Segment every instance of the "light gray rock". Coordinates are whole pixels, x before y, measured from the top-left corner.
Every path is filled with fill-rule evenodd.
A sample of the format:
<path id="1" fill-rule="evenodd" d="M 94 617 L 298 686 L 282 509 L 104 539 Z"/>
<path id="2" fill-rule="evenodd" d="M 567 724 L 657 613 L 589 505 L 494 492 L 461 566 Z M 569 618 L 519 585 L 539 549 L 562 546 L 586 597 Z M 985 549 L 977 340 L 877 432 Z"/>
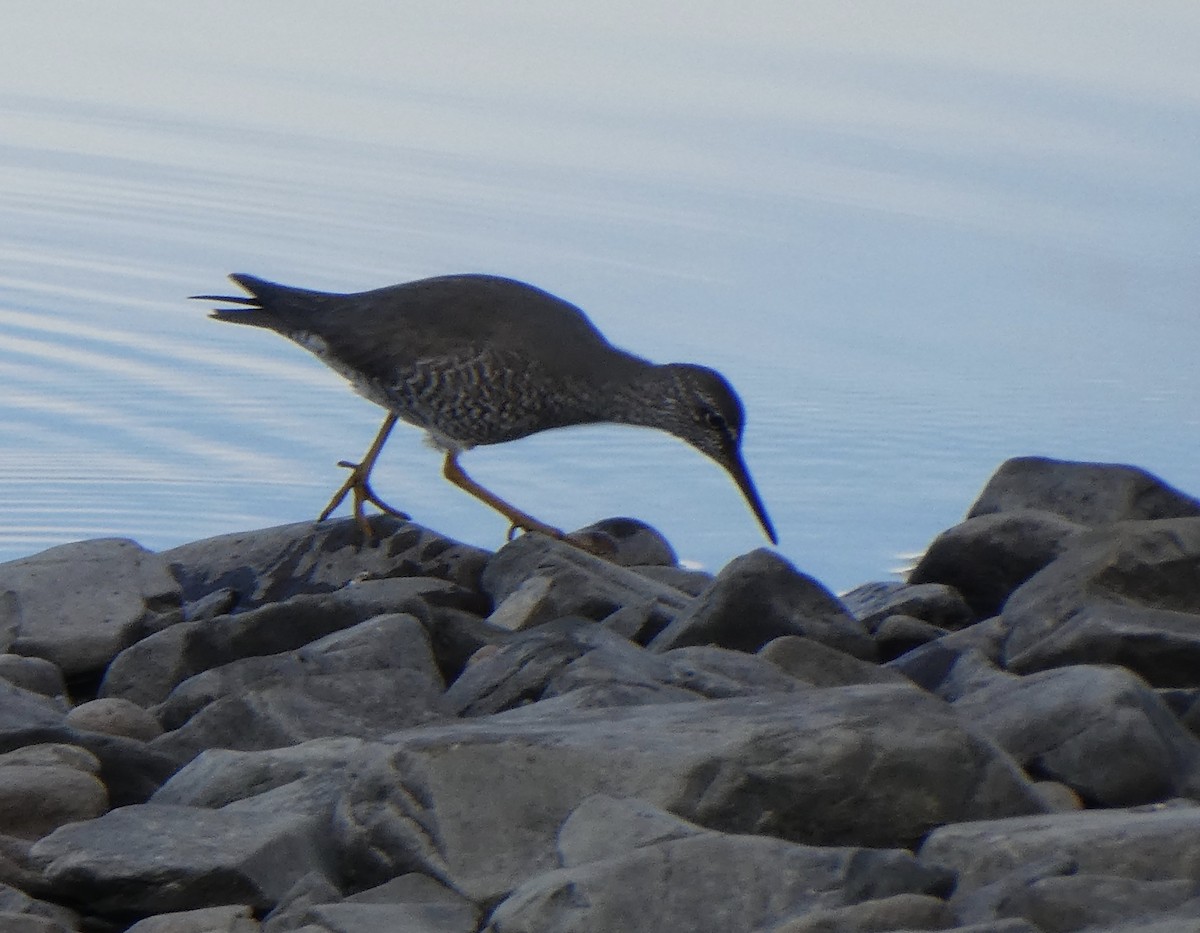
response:
<path id="1" fill-rule="evenodd" d="M 687 646 L 708 644 L 752 653 L 773 639 L 788 635 L 805 636 L 862 659 L 874 660 L 875 646 L 867 632 L 826 588 L 812 578 L 801 573 L 774 551 L 759 549 L 731 561 L 691 605 L 649 643 L 649 649 L 660 652 Z"/>
<path id="2" fill-rule="evenodd" d="M 66 716 L 67 725 L 76 729 L 120 736 L 144 742 L 149 741 L 162 734 L 163 730 L 157 719 L 142 707 L 122 698 L 110 697 L 90 701 L 73 708 Z"/>
<path id="3" fill-rule="evenodd" d="M 1068 933 L 1085 929 L 1105 929 L 1122 922 L 1144 922 L 1168 918 L 1200 924 L 1200 887 L 1195 880 L 1172 880 L 1152 881 L 1084 873 L 1040 878 L 1014 891 L 999 907 L 1000 916 L 1026 919 L 1047 933 Z"/>
<path id="4" fill-rule="evenodd" d="M 162 914 L 146 918 L 129 927 L 126 933 L 256 933 L 262 928 L 255 919 L 249 907 L 244 905 L 223 905 L 187 911 Z"/>
<path id="5" fill-rule="evenodd" d="M 154 803 L 216 808 L 278 788 L 299 780 L 328 775 L 336 782 L 348 766 L 363 756 L 368 744 L 357 738 L 336 737 L 313 740 L 289 747 L 257 751 L 239 751 L 217 748 L 203 752 L 168 780 L 152 797 Z"/>
<path id="6" fill-rule="evenodd" d="M 0 601 L 0 630 L 14 631 L 8 650 L 15 654 L 45 658 L 55 663 L 67 675 L 101 671 L 117 653 L 163 623 L 181 617 L 182 594 L 165 560 L 128 539 L 98 539 L 59 546 L 32 556 L 0 564 L 0 592 L 13 594 Z"/>
<path id="7" fill-rule="evenodd" d="M 706 831 L 687 836 L 648 843 L 611 858 L 545 872 L 520 885 L 493 913 L 485 930 L 495 933 L 602 933 L 615 930 L 652 933 L 668 929 L 688 930 L 694 933 L 747 933 L 801 911 L 833 907 L 875 896 L 939 886 L 946 881 L 940 874 L 920 871 L 910 854 L 902 851 L 806 846 L 771 838 Z"/>
<path id="8" fill-rule="evenodd" d="M 38 839 L 66 823 L 95 818 L 108 809 L 108 796 L 104 786 L 93 774 L 62 765 L 9 765 L 0 766 L 0 834 L 27 839 Z"/>
<path id="9" fill-rule="evenodd" d="M 0 680 L 0 747 L 10 747 L 17 744 L 16 737 L 31 730 L 63 726 L 68 708 L 63 698 L 48 696 L 20 687 L 5 680 Z"/>
<path id="10" fill-rule="evenodd" d="M 604 794 L 597 794 L 583 800 L 562 824 L 557 837 L 557 848 L 561 866 L 567 868 L 624 855 L 637 848 L 707 832 L 704 828 L 637 798 L 614 798 Z"/>
<path id="11" fill-rule="evenodd" d="M 87 773 L 98 774 L 101 767 L 99 759 L 95 755 L 83 748 L 65 743 L 44 743 L 24 746 L 0 755 L 0 768 L 13 765 L 34 766 L 64 766 Z"/>
<path id="12" fill-rule="evenodd" d="M 0 911 L 0 928 L 7 933 L 72 933 L 75 927 L 68 927 L 53 919 L 41 916 L 21 914 Z"/>
<path id="13" fill-rule="evenodd" d="M 1118 667 L 1073 666 L 1004 681 L 969 694 L 954 703 L 955 709 L 1014 756 L 1028 771 L 1064 782 L 1092 806 L 1126 806 L 1200 792 L 1200 742 L 1178 722 L 1167 706 L 1142 680 Z"/>
<path id="14" fill-rule="evenodd" d="M 224 616 L 211 620 L 182 623 L 148 637 L 122 652 L 109 668 L 99 690 L 102 696 L 119 696 L 146 707 L 162 702 L 181 681 L 214 667 L 247 658 L 295 650 L 312 641 L 386 613 L 408 612 L 419 617 L 428 613 L 427 600 L 454 604 L 474 598 L 453 584 L 431 578 L 400 578 L 359 582 L 327 595 L 302 595 L 236 615 Z"/>
<path id="15" fill-rule="evenodd" d="M 1132 670 L 1157 687 L 1200 687 L 1200 517 L 1150 521 L 1124 522 L 1091 531 L 1079 538 L 1073 548 L 1019 588 L 1006 603 L 1002 617 L 1009 630 L 1004 653 L 1005 667 L 1022 674 L 1072 664 L 1119 664 Z"/>
<path id="16" fill-rule="evenodd" d="M 1118 464 L 1063 461 L 1040 457 L 1018 457 L 1006 461 L 991 478 L 967 517 L 1025 509 L 1037 509 L 1057 514 L 1082 525 L 1098 525 L 1125 520 L 1154 519 L 1200 516 L 1200 501 L 1178 491 L 1146 471 L 1136 467 Z"/>
<path id="17" fill-rule="evenodd" d="M 1008 757 L 964 728 L 949 706 L 911 687 L 860 686 L 776 695 L 564 713 L 552 700 L 464 724 L 411 730 L 388 737 L 393 749 L 359 768 L 335 819 L 350 873 L 364 886 L 418 867 L 477 901 L 486 903 L 534 873 L 556 867 L 552 842 L 563 820 L 583 799 L 595 793 L 638 797 L 707 827 L 732 832 L 755 832 L 813 844 L 906 845 L 942 823 L 1039 811 L 1043 805 Z"/>
<path id="18" fill-rule="evenodd" d="M 923 863 L 951 868 L 958 872 L 958 892 L 966 893 L 997 881 L 1026 865 L 1064 859 L 1078 872 L 1139 880 L 1200 879 L 1200 807 L 1192 805 L 1087 811 L 943 825 L 931 833 L 918 852 Z"/>
<path id="19" fill-rule="evenodd" d="M 61 669 L 54 663 L 43 658 L 27 657 L 11 654 L 0 654 L 0 679 L 27 690 L 49 697 L 64 697 L 67 691 Z"/>
<path id="20" fill-rule="evenodd" d="M 222 590 L 236 594 L 236 608 L 245 610 L 301 595 L 333 592 L 354 581 L 402 577 L 434 577 L 475 591 L 484 561 L 490 552 L 454 541 L 415 524 L 384 515 L 374 515 L 369 519 L 377 537 L 364 544 L 362 533 L 352 518 L 321 522 L 306 522 L 213 537 L 161 552 L 180 581 L 187 601 L 192 604 Z"/>
<path id="21" fill-rule="evenodd" d="M 44 879 L 96 913 L 153 914 L 211 907 L 215 891 L 225 903 L 246 904 L 256 910 L 269 909 L 303 874 L 331 869 L 327 830 L 310 816 L 285 813 L 268 814 L 226 809 L 215 810 L 154 804 L 146 804 L 113 810 L 98 819 L 64 826 L 35 844 L 30 855 L 44 865 Z"/>
<path id="22" fill-rule="evenodd" d="M 906 893 L 862 902 L 842 907 L 813 910 L 799 917 L 771 928 L 769 933 L 854 933 L 894 931 L 944 930 L 954 924 L 953 914 L 942 899 L 924 894 Z"/>

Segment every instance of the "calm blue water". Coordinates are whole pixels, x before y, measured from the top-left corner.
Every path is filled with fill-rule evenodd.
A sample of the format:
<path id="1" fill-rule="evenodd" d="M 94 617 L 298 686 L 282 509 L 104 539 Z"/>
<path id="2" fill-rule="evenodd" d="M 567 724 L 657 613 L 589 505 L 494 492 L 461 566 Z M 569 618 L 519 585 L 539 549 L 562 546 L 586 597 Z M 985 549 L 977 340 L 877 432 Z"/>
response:
<path id="1" fill-rule="evenodd" d="M 175 4 L 131 1 L 107 5 L 30 4 L 6 21 L 0 92 L 0 560 L 85 537 L 120 534 L 157 549 L 212 534 L 315 517 L 343 476 L 334 461 L 360 456 L 383 416 L 319 362 L 277 336 L 213 323 L 185 295 L 225 290 L 224 273 L 241 270 L 303 286 L 355 291 L 443 272 L 488 271 L 526 279 L 581 305 L 614 342 L 659 361 L 692 360 L 719 367 L 740 390 L 750 415 L 745 454 L 792 561 L 837 589 L 884 576 L 962 515 L 998 463 L 1020 453 L 1134 462 L 1197 494 L 1200 306 L 1200 5 L 1158 2 L 1150 15 L 1126 3 L 757 4 L 751 7 L 616 3 L 586 12 L 556 4 Z M 588 427 L 469 453 L 463 463 L 480 480 L 542 519 L 570 529 L 609 515 L 631 514 L 661 527 L 683 556 L 711 568 L 765 542 L 735 489 L 718 468 L 678 441 L 637 429 Z M 374 478 L 379 492 L 437 530 L 492 548 L 504 540 L 504 521 L 440 479 L 440 458 L 410 429 L 395 432 Z"/>

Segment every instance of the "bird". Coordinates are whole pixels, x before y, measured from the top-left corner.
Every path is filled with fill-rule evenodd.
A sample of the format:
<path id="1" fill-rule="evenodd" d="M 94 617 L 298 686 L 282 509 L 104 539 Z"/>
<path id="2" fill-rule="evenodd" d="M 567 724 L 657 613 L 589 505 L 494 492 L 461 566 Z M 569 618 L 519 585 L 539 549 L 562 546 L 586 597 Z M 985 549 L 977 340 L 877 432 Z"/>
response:
<path id="1" fill-rule="evenodd" d="M 359 394 L 388 411 L 384 421 L 361 461 L 339 461 L 351 473 L 317 519 L 326 520 L 351 493 L 355 520 L 369 540 L 372 531 L 364 515 L 364 503 L 405 519 L 410 517 L 379 499 L 369 482 L 371 472 L 397 420 L 424 430 L 431 444 L 444 453 L 443 476 L 503 515 L 510 522 L 509 537 L 519 529 L 571 541 L 561 530 L 518 509 L 465 474 L 458 456 L 474 447 L 500 444 L 551 429 L 600 422 L 659 428 L 681 439 L 723 467 L 741 492 L 770 543 L 779 539 L 741 455 L 745 417 L 743 405 L 730 383 L 714 369 L 692 363 L 655 364 L 611 344 L 580 308 L 535 286 L 506 277 L 475 273 L 444 275 L 356 293 L 332 293 L 288 286 L 237 272 L 229 277 L 246 295 L 196 295 L 191 298 L 235 305 L 212 310 L 213 320 L 270 329 L 305 348 L 345 378 Z"/>

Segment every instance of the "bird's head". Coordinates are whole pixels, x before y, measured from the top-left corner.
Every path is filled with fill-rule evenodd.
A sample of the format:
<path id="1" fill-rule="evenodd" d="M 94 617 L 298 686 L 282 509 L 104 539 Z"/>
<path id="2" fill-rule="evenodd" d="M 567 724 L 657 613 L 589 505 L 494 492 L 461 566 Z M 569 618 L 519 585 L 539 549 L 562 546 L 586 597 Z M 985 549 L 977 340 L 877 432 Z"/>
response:
<path id="1" fill-rule="evenodd" d="M 743 405 L 733 388 L 721 374 L 710 368 L 691 364 L 669 364 L 654 368 L 657 388 L 655 403 L 647 410 L 648 416 L 643 423 L 667 431 L 683 440 L 721 465 L 733 478 L 772 544 L 777 544 L 777 536 L 741 456 L 742 433 L 745 421 Z"/>

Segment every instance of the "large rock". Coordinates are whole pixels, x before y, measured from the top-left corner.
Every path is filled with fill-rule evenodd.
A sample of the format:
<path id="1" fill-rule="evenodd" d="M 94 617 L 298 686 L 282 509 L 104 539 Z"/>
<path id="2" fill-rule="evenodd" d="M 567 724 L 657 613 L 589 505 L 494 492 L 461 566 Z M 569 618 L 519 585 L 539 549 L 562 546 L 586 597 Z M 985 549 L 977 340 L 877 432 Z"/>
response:
<path id="1" fill-rule="evenodd" d="M 45 879 L 85 909 L 99 914 L 142 915 L 194 909 L 211 905 L 214 900 L 247 905 L 259 910 L 269 909 L 306 872 L 333 868 L 321 823 L 306 814 L 252 812 L 147 804 L 113 810 L 99 819 L 64 826 L 34 845 L 31 856 L 43 864 Z"/>
<path id="2" fill-rule="evenodd" d="M 0 640 L 0 650 L 52 660 L 68 676 L 101 671 L 118 652 L 155 629 L 180 616 L 182 603 L 181 591 L 164 559 L 127 539 L 98 539 L 59 546 L 29 557 L 0 564 Z"/>
<path id="3" fill-rule="evenodd" d="M 360 769 L 337 818 L 349 859 L 347 867 L 358 884 L 378 883 L 401 870 L 422 870 L 449 883 L 473 899 L 487 902 L 534 874 L 555 868 L 552 842 L 562 821 L 582 799 L 596 792 L 641 798 L 708 827 L 734 833 L 756 833 L 809 844 L 892 846 L 911 844 L 933 827 L 958 820 L 1039 812 L 1043 805 L 1006 755 L 965 729 L 948 706 L 914 688 L 865 686 L 806 691 L 794 694 L 570 712 L 551 699 L 477 722 L 412 730 L 393 736 L 394 750 Z"/>
<path id="4" fill-rule="evenodd" d="M 1100 525 L 1123 520 L 1156 519 L 1200 516 L 1200 501 L 1177 490 L 1143 469 L 1127 465 L 1063 461 L 1040 457 L 1021 457 L 1008 460 L 998 469 L 968 513 L 968 518 L 999 512 L 1033 509 L 1054 513 L 1081 525 Z"/>
<path id="5" fill-rule="evenodd" d="M 1067 859 L 1070 871 L 1148 881 L 1183 878 L 1200 883 L 1200 807 L 1188 805 L 1164 808 L 1096 810 L 959 823 L 935 829 L 917 852 L 922 862 L 955 870 L 958 874 L 957 896 L 994 883 L 1025 866 Z"/>
<path id="6" fill-rule="evenodd" d="M 1117 664 L 1130 668 L 1156 687 L 1200 687 L 1200 517 L 1119 523 L 1084 534 L 1073 548 L 1018 589 L 1006 604 L 1001 618 L 1010 631 L 1005 644 L 1005 663 L 1010 670 L 1025 673 L 1071 664 Z"/>
<path id="7" fill-rule="evenodd" d="M 408 612 L 420 617 L 429 615 L 429 603 L 461 605 L 474 597 L 454 584 L 431 578 L 405 578 L 360 582 L 326 595 L 301 595 L 239 614 L 178 624 L 145 638 L 121 653 L 110 666 L 100 687 L 100 695 L 122 697 L 145 707 L 162 702 L 179 683 L 206 670 L 249 657 L 269 655 L 294 650 L 317 639 L 386 613 Z"/>
<path id="8" fill-rule="evenodd" d="M 911 584 L 943 584 L 955 588 L 980 619 L 997 614 L 1015 589 L 1066 551 L 1087 527 L 1050 512 L 1028 509 L 1019 509 L 975 516 L 939 534 L 926 550 L 907 578 Z"/>
<path id="9" fill-rule="evenodd" d="M 323 522 L 307 522 L 224 535 L 195 542 L 162 552 L 175 574 L 189 603 L 195 603 L 214 593 L 230 592 L 232 605 L 241 611 L 303 594 L 327 593 L 341 588 L 353 581 L 397 577 L 432 577 L 477 590 L 480 574 L 489 552 L 448 539 L 418 525 L 386 515 L 374 515 L 369 519 L 376 536 L 368 542 L 352 518 Z"/>
<path id="10" fill-rule="evenodd" d="M 274 748 L 325 736 L 377 737 L 400 728 L 446 718 L 447 709 L 442 699 L 444 684 L 434 661 L 425 628 L 410 614 L 381 615 L 317 640 L 296 651 L 262 657 L 248 657 L 193 676 L 176 688 L 158 710 L 163 723 L 174 731 L 153 742 L 155 748 L 169 749 L 184 759 L 211 747 L 238 749 Z"/>
<path id="11" fill-rule="evenodd" d="M 588 849 L 586 861 L 566 854 L 563 867 L 544 872 L 521 885 L 494 910 L 487 929 L 491 933 L 606 933 L 615 930 L 653 933 L 670 928 L 698 933 L 749 933 L 788 916 L 901 893 L 923 893 L 948 887 L 946 874 L 921 868 L 907 851 L 840 847 L 813 847 L 760 836 L 736 835 L 712 831 L 670 817 L 636 800 L 627 802 L 628 814 L 611 804 L 596 808 L 586 802 L 564 823 L 563 835 L 594 837 L 611 830 L 624 845 L 610 841 L 602 850 Z M 650 839 L 642 834 L 647 822 L 671 829 Z"/>
<path id="12" fill-rule="evenodd" d="M 663 651 L 686 646 L 710 644 L 751 653 L 778 637 L 805 636 L 858 658 L 875 659 L 875 647 L 869 635 L 833 594 L 812 578 L 800 572 L 779 555 L 766 549 L 759 549 L 730 562 L 692 604 L 648 644 L 652 651 Z"/>
<path id="13" fill-rule="evenodd" d="M 1067 784 L 1091 805 L 1118 806 L 1145 803 L 1200 792 L 1200 742 L 1178 722 L 1164 702 L 1145 683 L 1121 668 L 1074 666 L 1006 680 L 966 695 L 954 703 L 955 709 L 1008 751 L 1029 771 Z"/>

